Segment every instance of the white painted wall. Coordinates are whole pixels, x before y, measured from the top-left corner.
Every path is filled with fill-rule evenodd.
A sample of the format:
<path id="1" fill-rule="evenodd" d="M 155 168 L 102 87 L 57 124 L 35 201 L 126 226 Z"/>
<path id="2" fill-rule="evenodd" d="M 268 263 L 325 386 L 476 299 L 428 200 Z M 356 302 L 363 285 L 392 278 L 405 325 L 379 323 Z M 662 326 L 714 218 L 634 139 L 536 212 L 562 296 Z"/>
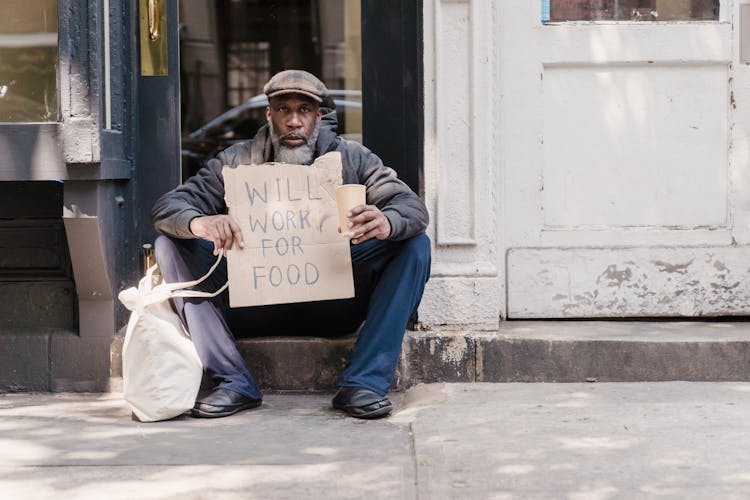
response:
<path id="1" fill-rule="evenodd" d="M 555 26 L 541 25 L 541 0 L 424 0 L 425 105 L 425 196 L 432 216 L 433 272 L 420 309 L 420 319 L 427 324 L 496 325 L 501 317 L 685 316 L 750 313 L 750 159 L 750 113 L 741 111 L 750 103 L 750 66 L 740 63 L 740 6 L 750 0 L 722 0 L 720 22 L 620 23 L 567 23 Z"/>
<path id="2" fill-rule="evenodd" d="M 498 221 L 499 217 L 497 140 L 495 115 L 496 101 L 493 58 L 495 43 L 493 24 L 493 2 L 462 0 L 424 0 L 425 107 L 425 195 L 432 221 L 428 231 L 434 244 L 432 275 L 420 308 L 420 319 L 427 324 L 454 324 L 497 325 L 504 296 L 503 274 L 500 269 Z"/>

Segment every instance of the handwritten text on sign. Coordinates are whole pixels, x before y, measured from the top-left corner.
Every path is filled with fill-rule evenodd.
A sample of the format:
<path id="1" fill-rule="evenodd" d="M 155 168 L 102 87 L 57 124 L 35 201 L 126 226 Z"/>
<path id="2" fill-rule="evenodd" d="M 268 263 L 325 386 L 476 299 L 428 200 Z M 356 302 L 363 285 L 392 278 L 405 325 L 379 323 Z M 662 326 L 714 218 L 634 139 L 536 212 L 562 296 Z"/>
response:
<path id="1" fill-rule="evenodd" d="M 348 240 L 338 233 L 338 223 L 334 192 L 335 186 L 341 184 L 341 159 L 339 153 L 330 153 L 317 159 L 312 166 L 277 164 L 249 165 L 223 169 L 226 202 L 231 216 L 240 224 L 246 247 L 241 251 L 236 246 L 227 255 L 231 307 L 237 307 L 346 298 L 354 296 L 351 262 Z"/>

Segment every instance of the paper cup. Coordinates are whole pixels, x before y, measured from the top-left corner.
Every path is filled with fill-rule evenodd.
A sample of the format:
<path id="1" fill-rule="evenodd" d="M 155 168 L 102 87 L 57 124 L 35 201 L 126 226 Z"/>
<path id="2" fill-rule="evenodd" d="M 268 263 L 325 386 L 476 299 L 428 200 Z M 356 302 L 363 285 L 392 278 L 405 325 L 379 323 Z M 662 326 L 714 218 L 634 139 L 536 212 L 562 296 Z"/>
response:
<path id="1" fill-rule="evenodd" d="M 348 229 L 348 224 L 349 220 L 347 216 L 347 212 L 356 206 L 366 204 L 365 186 L 360 184 L 347 184 L 336 187 L 336 199 L 339 216 L 339 224 L 343 236 L 350 236 Z"/>

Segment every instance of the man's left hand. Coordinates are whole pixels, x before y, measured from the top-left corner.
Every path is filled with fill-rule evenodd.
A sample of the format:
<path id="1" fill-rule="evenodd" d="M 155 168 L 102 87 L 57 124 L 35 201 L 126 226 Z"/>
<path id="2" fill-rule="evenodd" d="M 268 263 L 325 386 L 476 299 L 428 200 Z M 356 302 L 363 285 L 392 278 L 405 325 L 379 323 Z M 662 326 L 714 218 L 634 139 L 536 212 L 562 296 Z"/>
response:
<path id="1" fill-rule="evenodd" d="M 358 205 L 350 210 L 347 215 L 350 221 L 347 228 L 341 228 L 345 231 L 349 232 L 351 236 L 351 243 L 356 244 L 361 243 L 370 239 L 375 238 L 382 240 L 387 239 L 391 232 L 391 227 L 388 219 L 375 205 Z"/>

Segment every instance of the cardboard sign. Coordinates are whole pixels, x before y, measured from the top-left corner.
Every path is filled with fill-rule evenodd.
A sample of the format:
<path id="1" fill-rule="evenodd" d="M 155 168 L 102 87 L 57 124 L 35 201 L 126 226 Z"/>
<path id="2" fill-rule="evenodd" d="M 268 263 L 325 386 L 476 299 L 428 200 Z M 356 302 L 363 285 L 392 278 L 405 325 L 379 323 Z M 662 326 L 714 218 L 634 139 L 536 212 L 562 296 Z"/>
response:
<path id="1" fill-rule="evenodd" d="M 270 163 L 259 165 L 241 165 L 235 168 L 223 167 L 225 198 L 230 214 L 241 228 L 246 248 L 240 250 L 236 244 L 227 255 L 230 307 L 240 307 L 346 298 L 354 297 L 352 268 L 349 241 L 338 232 L 338 222 L 334 188 L 342 183 L 341 153 L 333 152 L 320 157 L 310 166 Z"/>

